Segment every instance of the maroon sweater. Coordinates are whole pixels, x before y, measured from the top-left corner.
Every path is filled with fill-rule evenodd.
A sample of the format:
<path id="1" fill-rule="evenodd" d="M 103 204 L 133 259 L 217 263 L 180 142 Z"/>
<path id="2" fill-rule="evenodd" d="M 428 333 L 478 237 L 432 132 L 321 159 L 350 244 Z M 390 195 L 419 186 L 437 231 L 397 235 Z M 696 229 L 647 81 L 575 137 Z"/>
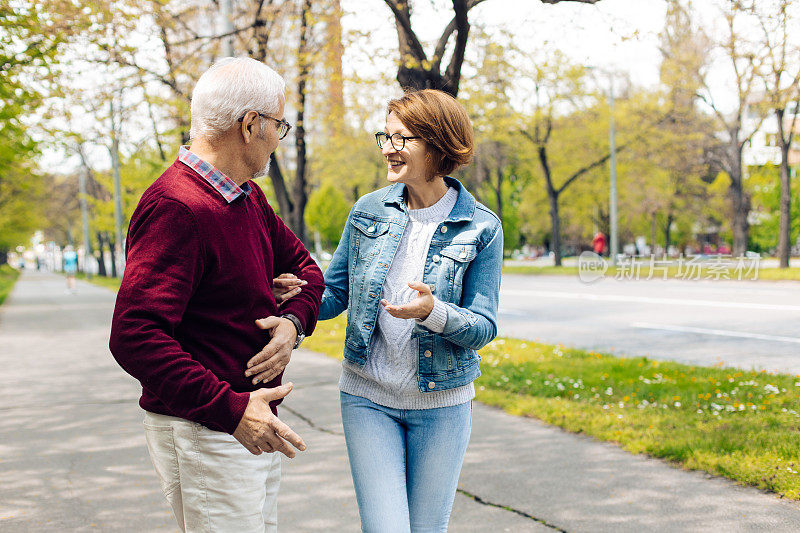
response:
<path id="1" fill-rule="evenodd" d="M 113 317 L 109 348 L 120 365 L 143 385 L 140 407 L 149 411 L 195 421 L 213 430 L 234 433 L 247 405 L 250 390 L 280 385 L 282 375 L 257 387 L 244 374 L 247 362 L 269 342 L 269 334 L 255 325 L 254 320 L 288 312 L 298 316 L 307 335 L 314 331 L 324 285 L 322 273 L 302 244 L 273 211 L 259 187 L 253 183 L 249 196 L 243 194 L 229 204 L 205 179 L 178 160 L 145 191 L 130 221 L 126 250 L 127 262 Z M 309 282 L 300 293 L 289 300 L 279 311 L 270 288 L 272 278 L 287 271 Z"/>

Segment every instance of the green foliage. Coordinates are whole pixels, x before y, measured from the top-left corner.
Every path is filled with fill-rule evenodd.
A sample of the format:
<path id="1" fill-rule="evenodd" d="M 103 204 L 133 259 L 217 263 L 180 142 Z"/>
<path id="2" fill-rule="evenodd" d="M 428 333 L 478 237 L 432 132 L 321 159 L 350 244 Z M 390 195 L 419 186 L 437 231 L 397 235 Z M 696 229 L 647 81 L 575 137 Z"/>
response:
<path id="1" fill-rule="evenodd" d="M 19 276 L 19 271 L 18 271 L 7 264 L 2 264 L 0 267 L 0 304 L 2 304 L 10 292 Z"/>
<path id="2" fill-rule="evenodd" d="M 777 248 L 778 242 L 780 215 L 780 168 L 774 165 L 767 165 L 762 167 L 752 168 L 748 180 L 748 185 L 752 191 L 752 205 L 758 221 L 751 226 L 749 249 L 761 253 L 769 253 Z M 800 233 L 800 219 L 797 215 L 800 211 L 800 195 L 797 190 L 800 185 L 800 179 L 796 176 L 791 181 L 791 191 L 793 192 L 791 204 L 791 220 L 790 243 L 796 242 Z"/>
<path id="3" fill-rule="evenodd" d="M 168 163 L 161 160 L 157 151 L 153 149 L 142 149 L 131 156 L 123 159 L 120 165 L 120 180 L 122 196 L 123 226 L 122 230 L 124 235 L 131 216 L 136 207 L 141 196 L 148 186 L 166 170 Z M 113 176 L 110 170 L 92 173 L 101 190 L 96 195 L 87 197 L 92 215 L 91 224 L 92 231 L 108 232 L 113 235 L 115 228 L 113 189 Z"/>
<path id="4" fill-rule="evenodd" d="M 116 277 L 118 278 L 99 276 L 93 276 L 89 280 L 84 273 L 80 272 L 76 274 L 76 278 L 91 282 L 92 284 L 103 287 L 108 288 L 114 291 L 118 291 L 121 285 L 122 278 Z"/>
<path id="5" fill-rule="evenodd" d="M 45 177 L 35 168 L 34 159 L 38 153 L 38 147 L 28 134 L 28 128 L 21 119 L 35 110 L 41 102 L 41 88 L 46 87 L 50 65 L 65 34 L 64 27 L 55 23 L 50 9 L 62 4 L 50 2 L 30 2 L 22 0 L 13 4 L 0 2 L 0 253 L 26 241 L 30 234 L 40 224 L 45 182 Z M 63 13 L 74 12 L 74 6 L 63 5 Z M 34 89 L 32 78 L 38 81 Z"/>
<path id="6" fill-rule="evenodd" d="M 306 222 L 310 230 L 319 232 L 324 244 L 333 247 L 338 245 L 351 205 L 345 199 L 343 194 L 331 184 L 326 184 L 314 191 L 309 198 L 305 213 Z"/>
<path id="7" fill-rule="evenodd" d="M 341 192 L 344 198 L 354 202 L 362 195 L 387 185 L 386 178 L 387 170 L 380 151 L 375 142 L 372 131 L 343 129 L 340 135 L 326 137 L 320 145 L 315 147 L 314 156 L 311 162 L 311 172 L 316 183 L 322 186 L 330 184 Z"/>

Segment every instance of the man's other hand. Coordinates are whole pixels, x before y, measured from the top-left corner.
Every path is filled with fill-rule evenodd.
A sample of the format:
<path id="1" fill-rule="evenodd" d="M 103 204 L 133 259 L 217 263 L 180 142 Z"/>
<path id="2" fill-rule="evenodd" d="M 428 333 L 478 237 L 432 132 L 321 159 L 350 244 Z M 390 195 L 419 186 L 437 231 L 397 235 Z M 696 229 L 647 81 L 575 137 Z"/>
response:
<path id="1" fill-rule="evenodd" d="M 294 274 L 288 273 L 284 273 L 272 280 L 272 292 L 276 302 L 280 308 L 287 300 L 301 292 L 301 287 L 307 284 L 307 281 L 297 278 Z"/>
<path id="2" fill-rule="evenodd" d="M 306 446 L 302 438 L 294 432 L 291 428 L 272 413 L 268 402 L 285 397 L 292 391 L 293 383 L 287 383 L 275 388 L 261 389 L 251 392 L 247 407 L 233 435 L 248 451 L 255 455 L 265 453 L 280 452 L 290 458 L 295 457 L 296 453 L 289 444 L 302 451 L 306 450 Z"/>
<path id="3" fill-rule="evenodd" d="M 267 382 L 280 374 L 289 363 L 291 355 L 297 336 L 297 330 L 293 322 L 285 318 L 273 316 L 267 318 L 256 320 L 256 325 L 261 329 L 268 330 L 271 336 L 269 343 L 258 353 L 248 361 L 245 376 L 252 377 L 252 383 Z"/>

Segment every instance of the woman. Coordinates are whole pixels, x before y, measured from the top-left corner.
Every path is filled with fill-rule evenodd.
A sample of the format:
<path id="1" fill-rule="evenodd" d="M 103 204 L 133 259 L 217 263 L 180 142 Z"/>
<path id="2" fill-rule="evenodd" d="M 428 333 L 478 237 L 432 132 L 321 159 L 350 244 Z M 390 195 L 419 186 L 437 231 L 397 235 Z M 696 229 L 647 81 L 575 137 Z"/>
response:
<path id="1" fill-rule="evenodd" d="M 386 161 L 389 186 L 361 197 L 351 210 L 338 247 L 324 276 L 326 285 L 319 319 L 329 319 L 349 310 L 340 388 L 342 418 L 363 531 L 446 531 L 471 427 L 473 381 L 480 375 L 478 350 L 495 337 L 502 259 L 502 227 L 497 217 L 448 174 L 472 160 L 474 132 L 464 109 L 454 98 L 438 90 L 421 90 L 389 102 L 385 131 L 375 135 Z"/>

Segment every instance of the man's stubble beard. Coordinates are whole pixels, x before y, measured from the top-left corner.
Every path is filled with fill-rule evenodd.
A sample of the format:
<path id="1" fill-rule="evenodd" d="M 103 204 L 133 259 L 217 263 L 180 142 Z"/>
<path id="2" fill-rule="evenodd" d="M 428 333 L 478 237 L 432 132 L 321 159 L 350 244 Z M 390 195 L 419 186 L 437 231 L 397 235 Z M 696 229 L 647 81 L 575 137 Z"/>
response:
<path id="1" fill-rule="evenodd" d="M 268 158 L 267 163 L 264 168 L 257 172 L 253 175 L 253 179 L 255 179 L 267 176 L 269 172 L 271 160 L 271 155 L 270 153 L 270 158 Z"/>
<path id="2" fill-rule="evenodd" d="M 256 172 L 252 177 L 252 179 L 255 179 L 267 176 L 269 172 L 271 161 L 272 155 L 271 153 L 264 168 Z M 258 139 L 262 140 L 266 140 L 266 136 L 262 129 L 257 135 Z"/>

